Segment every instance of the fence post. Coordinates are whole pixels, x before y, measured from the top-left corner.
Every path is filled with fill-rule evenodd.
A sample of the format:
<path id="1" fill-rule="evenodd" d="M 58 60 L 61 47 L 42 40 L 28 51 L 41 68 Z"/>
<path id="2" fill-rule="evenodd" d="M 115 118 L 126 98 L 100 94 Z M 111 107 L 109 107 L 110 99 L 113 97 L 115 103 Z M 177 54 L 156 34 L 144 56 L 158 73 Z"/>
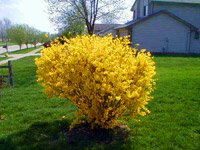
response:
<path id="1" fill-rule="evenodd" d="M 10 81 L 10 84 L 13 88 L 14 86 L 14 77 L 12 65 L 11 61 L 8 61 L 9 77 Z"/>

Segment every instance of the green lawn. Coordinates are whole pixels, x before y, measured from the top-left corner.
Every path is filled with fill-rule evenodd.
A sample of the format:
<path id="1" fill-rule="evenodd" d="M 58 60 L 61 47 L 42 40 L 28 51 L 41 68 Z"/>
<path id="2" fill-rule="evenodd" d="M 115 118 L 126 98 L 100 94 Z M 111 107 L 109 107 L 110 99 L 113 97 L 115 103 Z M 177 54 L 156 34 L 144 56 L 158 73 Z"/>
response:
<path id="1" fill-rule="evenodd" d="M 40 46 L 36 46 L 38 47 L 26 48 L 24 49 L 11 52 L 8 53 L 10 54 L 25 54 L 32 51 L 37 49 L 41 47 Z"/>
<path id="2" fill-rule="evenodd" d="M 43 92 L 41 86 L 36 83 L 36 67 L 34 64 L 33 57 L 26 58 L 13 62 L 14 73 L 15 77 L 15 87 L 0 89 L 1 95 L 0 112 L 1 116 L 0 125 L 0 150 L 9 149 L 66 149 L 75 149 L 79 150 L 86 149 L 128 149 L 144 150 L 148 149 L 155 150 L 175 149 L 196 150 L 200 149 L 200 57 L 169 57 L 160 56 L 155 58 L 157 69 L 157 85 L 154 94 L 154 99 L 148 106 L 151 111 L 150 115 L 143 117 L 137 117 L 141 121 L 129 120 L 129 127 L 131 128 L 130 137 L 126 142 L 122 141 L 118 141 L 113 144 L 104 144 L 92 142 L 86 139 L 80 139 L 78 143 L 68 142 L 71 140 L 66 136 L 66 132 L 72 120 L 75 108 L 68 100 L 60 100 L 57 98 L 49 99 Z M 5 74 L 5 70 L 1 70 L 0 74 Z M 61 118 L 66 115 L 65 119 Z"/>
<path id="3" fill-rule="evenodd" d="M 0 57 L 0 61 L 5 60 L 11 58 L 9 57 Z"/>

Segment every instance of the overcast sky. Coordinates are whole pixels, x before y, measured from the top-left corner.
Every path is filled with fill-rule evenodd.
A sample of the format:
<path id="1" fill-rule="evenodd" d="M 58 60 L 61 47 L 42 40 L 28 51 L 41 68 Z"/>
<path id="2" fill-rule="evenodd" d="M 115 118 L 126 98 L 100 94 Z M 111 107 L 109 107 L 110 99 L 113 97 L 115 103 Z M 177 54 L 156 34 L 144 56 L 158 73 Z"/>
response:
<path id="1" fill-rule="evenodd" d="M 49 18 L 47 11 L 47 5 L 44 0 L 0 0 L 0 19 L 6 18 L 10 19 L 13 23 L 18 23 L 22 24 L 24 23 L 34 27 L 42 31 L 53 33 L 55 33 L 56 32 L 54 28 L 55 28 L 50 22 L 48 18 Z M 124 10 L 124 15 L 122 15 L 122 18 L 120 22 L 118 23 L 124 23 L 130 20 L 131 20 L 132 14 L 130 10 L 135 0 L 125 0 L 125 4 L 122 4 L 128 8 Z"/>

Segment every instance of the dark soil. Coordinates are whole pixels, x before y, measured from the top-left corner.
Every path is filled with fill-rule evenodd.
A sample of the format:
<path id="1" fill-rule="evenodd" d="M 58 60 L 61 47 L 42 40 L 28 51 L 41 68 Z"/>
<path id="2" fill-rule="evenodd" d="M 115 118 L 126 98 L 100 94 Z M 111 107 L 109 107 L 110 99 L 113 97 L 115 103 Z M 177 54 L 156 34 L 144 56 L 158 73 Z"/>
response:
<path id="1" fill-rule="evenodd" d="M 77 126 L 70 130 L 66 131 L 65 135 L 66 134 L 70 143 L 69 144 L 83 145 L 84 146 L 96 143 L 97 144 L 115 144 L 123 142 L 124 143 L 127 139 L 128 141 L 128 136 L 129 134 L 127 126 L 123 125 L 121 125 L 113 129 L 108 129 L 96 128 L 92 129 L 89 124 L 82 124 L 78 126 Z"/>

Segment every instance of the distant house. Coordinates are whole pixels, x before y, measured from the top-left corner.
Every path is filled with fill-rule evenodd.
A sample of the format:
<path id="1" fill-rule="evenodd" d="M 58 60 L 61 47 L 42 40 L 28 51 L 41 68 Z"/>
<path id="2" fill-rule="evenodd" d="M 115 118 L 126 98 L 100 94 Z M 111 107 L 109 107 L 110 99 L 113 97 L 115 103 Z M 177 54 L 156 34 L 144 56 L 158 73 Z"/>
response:
<path id="1" fill-rule="evenodd" d="M 95 24 L 94 29 L 94 34 L 99 35 L 105 36 L 106 35 L 112 33 L 114 37 L 115 35 L 116 37 L 116 30 L 113 29 L 115 28 L 121 25 L 122 24 Z"/>
<path id="2" fill-rule="evenodd" d="M 200 53 L 200 0 L 136 0 L 131 9 L 133 13 L 133 20 L 119 27 L 115 28 L 119 36 L 130 35 L 132 42 L 132 47 L 137 43 L 141 44 L 141 48 L 145 48 L 149 51 L 153 52 L 168 53 Z"/>

